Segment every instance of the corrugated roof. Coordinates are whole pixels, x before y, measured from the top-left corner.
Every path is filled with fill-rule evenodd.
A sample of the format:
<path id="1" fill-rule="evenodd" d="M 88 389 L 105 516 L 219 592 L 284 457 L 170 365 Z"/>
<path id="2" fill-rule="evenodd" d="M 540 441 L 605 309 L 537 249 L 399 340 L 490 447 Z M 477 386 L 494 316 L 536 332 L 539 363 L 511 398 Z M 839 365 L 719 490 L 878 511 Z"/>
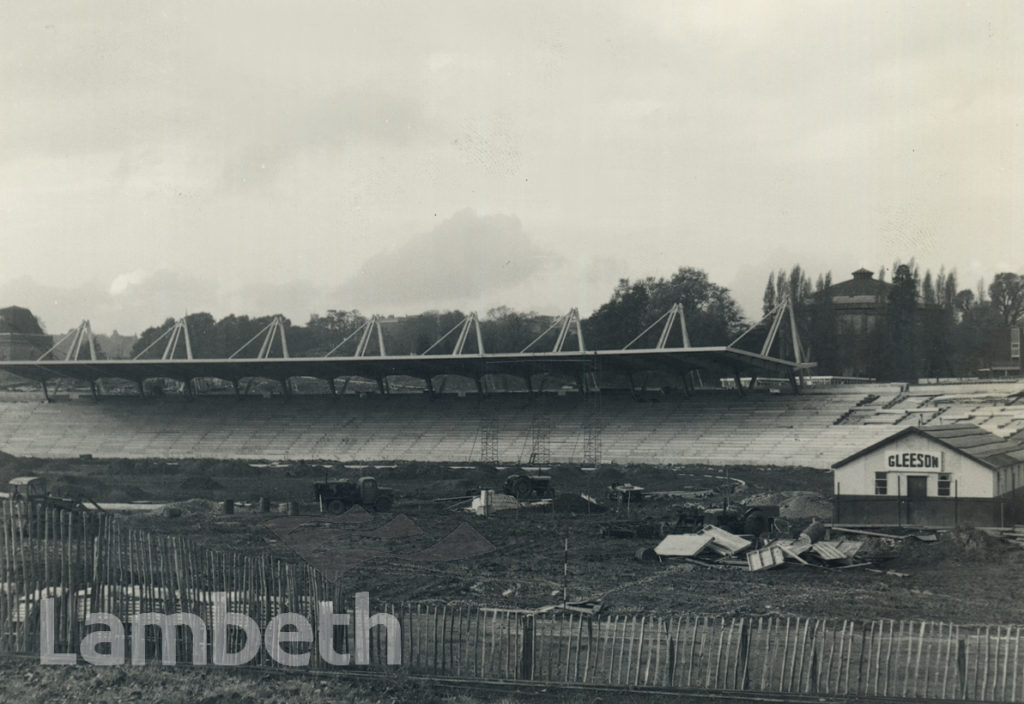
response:
<path id="1" fill-rule="evenodd" d="M 925 436 L 943 445 L 988 467 L 995 469 L 1017 464 L 1024 460 L 1024 442 L 1000 437 L 973 424 L 961 423 L 941 426 L 930 426 L 924 427 L 910 426 L 833 464 L 832 468 L 838 468 L 860 457 L 909 435 L 914 434 Z"/>

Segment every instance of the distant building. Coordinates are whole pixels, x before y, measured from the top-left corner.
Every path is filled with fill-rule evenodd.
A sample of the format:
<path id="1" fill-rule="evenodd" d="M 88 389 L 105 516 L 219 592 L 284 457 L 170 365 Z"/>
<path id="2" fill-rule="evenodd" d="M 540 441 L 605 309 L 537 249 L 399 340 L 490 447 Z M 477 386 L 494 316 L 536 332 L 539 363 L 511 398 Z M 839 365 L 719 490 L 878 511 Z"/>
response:
<path id="1" fill-rule="evenodd" d="M 1024 326 L 1023 325 L 1001 326 L 996 329 L 988 345 L 986 362 L 978 370 L 979 376 L 988 377 L 1004 377 L 1024 375 L 1024 361 L 1021 356 L 1021 341 L 1024 336 Z"/>
<path id="2" fill-rule="evenodd" d="M 970 423 L 932 427 L 909 427 L 834 464 L 834 522 L 838 524 L 872 526 L 910 526 L 943 527 L 964 525 L 981 526 L 1011 525 L 1024 519 L 1024 442 L 1001 438 Z"/>
<path id="3" fill-rule="evenodd" d="M 872 271 L 862 268 L 852 272 L 852 279 L 832 285 L 824 293 L 830 297 L 837 322 L 837 330 L 840 335 L 861 335 L 872 332 L 884 317 L 889 294 L 894 285 L 874 279 Z"/>
<path id="4" fill-rule="evenodd" d="M 861 377 L 874 376 L 872 362 L 876 355 L 878 343 L 878 331 L 884 323 L 889 294 L 894 285 L 875 279 L 872 271 L 862 268 L 852 273 L 853 278 L 833 285 L 818 294 L 817 306 L 829 303 L 834 324 L 834 357 L 824 365 L 832 368 L 821 370 L 843 376 Z"/>

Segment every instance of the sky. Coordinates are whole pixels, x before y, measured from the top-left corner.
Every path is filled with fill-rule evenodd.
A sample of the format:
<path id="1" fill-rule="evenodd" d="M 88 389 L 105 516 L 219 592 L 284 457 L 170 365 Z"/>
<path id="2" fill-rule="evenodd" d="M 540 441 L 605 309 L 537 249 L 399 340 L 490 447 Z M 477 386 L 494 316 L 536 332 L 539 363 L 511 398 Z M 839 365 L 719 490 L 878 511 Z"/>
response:
<path id="1" fill-rule="evenodd" d="M 389 315 L 455 309 L 483 314 L 497 306 L 557 315 L 577 306 L 585 316 L 609 299 L 618 279 L 669 276 L 682 265 L 700 268 L 732 292 L 749 318 L 757 318 L 768 273 L 799 263 L 814 276 L 829 271 L 837 282 L 862 265 L 872 270 L 914 257 L 922 269 L 955 268 L 964 289 L 1001 271 L 1024 272 L 1024 2 L 766 0 L 762 1 L 395 0 L 298 2 L 0 1 L 0 305 L 28 306 L 54 334 L 90 318 L 94 331 L 132 333 L 187 312 L 287 315 L 297 325 L 331 308 Z"/>

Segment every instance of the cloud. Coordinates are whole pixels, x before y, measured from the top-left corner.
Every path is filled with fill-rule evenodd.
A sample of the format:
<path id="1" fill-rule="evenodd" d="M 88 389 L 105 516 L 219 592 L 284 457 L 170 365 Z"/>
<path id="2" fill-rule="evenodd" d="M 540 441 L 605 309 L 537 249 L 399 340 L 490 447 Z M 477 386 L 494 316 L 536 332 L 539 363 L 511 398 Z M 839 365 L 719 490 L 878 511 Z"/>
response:
<path id="1" fill-rule="evenodd" d="M 536 242 L 524 231 L 518 218 L 510 215 L 479 215 L 472 209 L 459 212 L 430 231 L 419 235 L 392 250 L 372 256 L 340 289 L 341 298 L 370 306 L 388 305 L 407 306 L 414 304 L 423 307 L 472 303 L 495 292 L 510 289 L 562 264 L 563 258 Z"/>
<path id="2" fill-rule="evenodd" d="M 95 280 L 72 286 L 43 284 L 25 276 L 0 283 L 0 299 L 6 305 L 20 305 L 28 308 L 40 319 L 48 333 L 58 335 L 88 318 L 95 332 L 109 332 L 116 330 L 126 335 L 159 324 L 169 317 L 177 318 L 188 312 L 207 310 L 217 305 L 220 293 L 214 283 L 191 276 L 163 270 L 147 272 L 142 269 L 115 276 L 111 281 Z"/>
<path id="3" fill-rule="evenodd" d="M 133 287 L 137 287 L 145 281 L 149 275 L 144 269 L 138 269 L 131 272 L 123 273 L 115 276 L 108 289 L 110 296 L 119 296 L 123 294 Z"/>

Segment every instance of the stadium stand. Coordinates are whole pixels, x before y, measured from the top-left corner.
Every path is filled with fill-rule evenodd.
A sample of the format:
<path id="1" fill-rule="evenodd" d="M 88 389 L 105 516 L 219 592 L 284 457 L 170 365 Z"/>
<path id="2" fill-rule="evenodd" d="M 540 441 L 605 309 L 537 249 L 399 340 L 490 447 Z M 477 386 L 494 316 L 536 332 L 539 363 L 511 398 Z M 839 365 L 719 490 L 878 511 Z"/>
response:
<path id="1" fill-rule="evenodd" d="M 61 399 L 52 403 L 0 402 L 0 450 L 20 456 L 71 457 L 86 453 L 98 457 L 214 457 L 269 460 L 393 461 L 397 460 L 476 461 L 481 455 L 481 416 L 493 419 L 499 462 L 529 462 L 533 428 L 539 417 L 546 428 L 552 462 L 583 462 L 586 426 L 598 429 L 602 461 L 624 463 L 727 463 L 823 467 L 885 434 L 871 425 L 836 425 L 836 420 L 866 395 L 860 387 L 842 387 L 840 391 L 810 392 L 798 396 L 762 393 L 742 397 L 720 391 L 637 402 L 631 395 L 610 393 L 599 396 L 502 394 L 483 398 L 395 394 L 389 397 L 374 396 L 263 398 L 200 397 L 190 401 L 177 397 L 146 399 L 120 397 Z"/>
<path id="2" fill-rule="evenodd" d="M 546 453 L 552 462 L 592 463 L 585 451 L 588 430 L 599 437 L 600 461 L 620 463 L 793 465 L 824 468 L 904 426 L 971 422 L 1003 437 L 1024 431 L 1024 384 L 994 383 L 939 385 L 860 384 L 808 388 L 798 395 L 758 392 L 739 397 L 735 392 L 702 391 L 692 396 L 650 394 L 636 398 L 627 393 L 575 394 L 494 394 L 487 397 L 415 394 L 348 394 L 340 398 L 306 395 L 264 397 L 202 396 L 191 399 L 174 395 L 150 398 L 73 394 L 42 404 L 38 393 L 5 393 L 0 399 L 0 450 L 21 456 L 68 457 L 89 454 L 98 457 L 234 458 L 252 460 L 321 460 L 381 462 L 407 460 L 454 462 L 480 461 L 483 454 L 483 417 L 491 426 L 499 463 L 530 463 L 538 422 L 545 428 Z"/>

